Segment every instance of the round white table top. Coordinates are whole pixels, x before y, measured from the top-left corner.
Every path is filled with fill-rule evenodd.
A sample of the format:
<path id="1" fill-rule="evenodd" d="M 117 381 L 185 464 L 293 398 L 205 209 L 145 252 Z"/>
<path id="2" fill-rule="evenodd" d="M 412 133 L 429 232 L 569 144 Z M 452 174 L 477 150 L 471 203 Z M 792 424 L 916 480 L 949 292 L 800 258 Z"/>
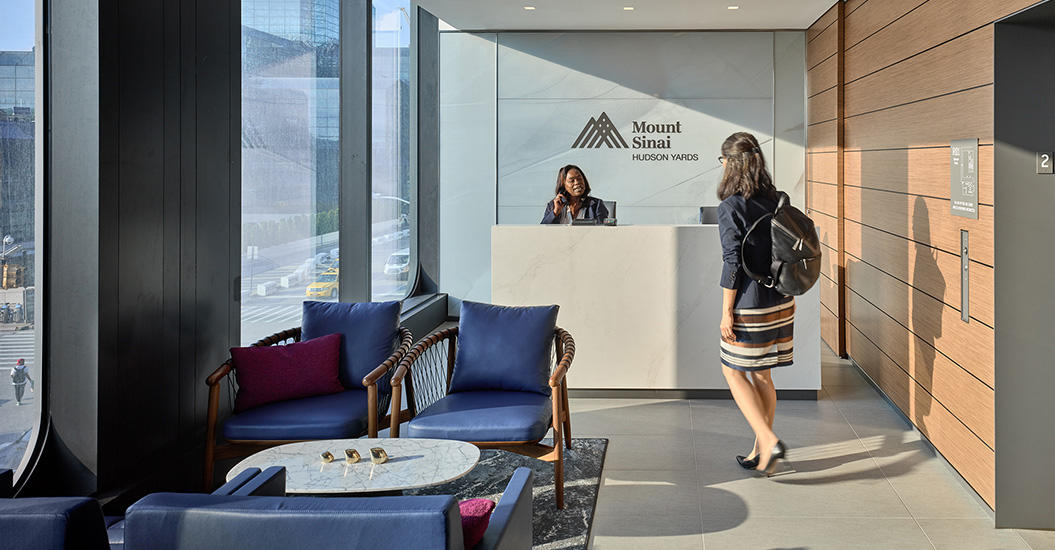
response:
<path id="1" fill-rule="evenodd" d="M 476 446 L 465 442 L 450 440 L 399 438 L 380 438 L 376 439 L 351 439 L 310 441 L 287 444 L 263 450 L 243 460 L 227 473 L 227 482 L 247 468 L 265 468 L 273 466 L 286 466 L 286 494 L 331 494 L 385 492 L 431 486 L 457 479 L 469 472 L 478 463 L 480 451 Z M 370 451 L 371 447 L 382 447 L 388 455 L 388 461 L 382 464 L 372 464 Z M 356 449 L 362 458 L 358 463 L 350 464 L 345 461 L 345 449 Z M 321 454 L 326 451 L 332 453 L 335 459 L 329 463 L 322 462 Z"/>

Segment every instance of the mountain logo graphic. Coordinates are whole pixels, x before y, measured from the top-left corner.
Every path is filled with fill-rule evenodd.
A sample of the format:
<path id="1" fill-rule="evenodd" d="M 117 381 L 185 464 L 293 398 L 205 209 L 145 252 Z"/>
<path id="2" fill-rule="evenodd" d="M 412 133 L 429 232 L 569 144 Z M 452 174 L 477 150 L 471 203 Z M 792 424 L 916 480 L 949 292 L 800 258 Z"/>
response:
<path id="1" fill-rule="evenodd" d="M 628 144 L 619 133 L 614 125 L 606 113 L 602 112 L 600 116 L 596 118 L 591 117 L 572 146 L 572 148 L 598 148 L 603 144 L 610 148 L 628 148 Z"/>

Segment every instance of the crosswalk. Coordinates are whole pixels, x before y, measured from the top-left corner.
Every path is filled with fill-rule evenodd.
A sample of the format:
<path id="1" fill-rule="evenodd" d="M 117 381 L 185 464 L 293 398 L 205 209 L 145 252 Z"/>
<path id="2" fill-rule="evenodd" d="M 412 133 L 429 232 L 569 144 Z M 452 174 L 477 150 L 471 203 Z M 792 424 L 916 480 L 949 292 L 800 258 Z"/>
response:
<path id="1" fill-rule="evenodd" d="M 0 332 L 0 371 L 6 372 L 15 365 L 18 359 L 24 359 L 26 364 L 32 367 L 35 363 L 35 353 L 34 348 L 35 330 L 21 330 L 23 331 Z"/>
<path id="2" fill-rule="evenodd" d="M 293 322 L 292 326 L 299 325 L 303 305 L 299 304 L 292 305 L 280 305 L 276 306 L 260 305 L 246 305 L 241 308 L 241 319 L 242 323 L 268 323 L 284 321 Z"/>

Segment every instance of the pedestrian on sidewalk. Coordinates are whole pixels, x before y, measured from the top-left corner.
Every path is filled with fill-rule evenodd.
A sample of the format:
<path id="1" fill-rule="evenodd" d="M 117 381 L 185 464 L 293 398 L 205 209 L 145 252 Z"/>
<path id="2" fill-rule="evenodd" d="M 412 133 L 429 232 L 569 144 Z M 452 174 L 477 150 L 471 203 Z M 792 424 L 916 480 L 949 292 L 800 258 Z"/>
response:
<path id="1" fill-rule="evenodd" d="M 22 400 L 27 382 L 30 386 L 30 391 L 35 391 L 33 379 L 29 376 L 29 370 L 25 363 L 24 359 L 19 358 L 11 373 L 12 385 L 14 386 L 16 406 L 22 405 Z"/>

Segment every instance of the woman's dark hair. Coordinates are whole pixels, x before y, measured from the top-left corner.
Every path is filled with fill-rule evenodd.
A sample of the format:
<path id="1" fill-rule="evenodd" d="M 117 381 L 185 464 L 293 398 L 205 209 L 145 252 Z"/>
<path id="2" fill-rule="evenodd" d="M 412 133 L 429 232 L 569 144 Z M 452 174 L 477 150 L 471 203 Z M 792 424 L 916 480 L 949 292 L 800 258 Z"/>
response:
<path id="1" fill-rule="evenodd" d="M 583 199 L 590 196 L 591 190 L 587 177 L 582 169 L 575 165 L 569 164 L 559 169 L 557 179 L 554 195 L 561 194 L 564 189 L 564 183 L 569 172 L 574 169 L 580 172 L 585 187 L 585 191 L 583 195 Z"/>
<path id="2" fill-rule="evenodd" d="M 722 145 L 721 152 L 725 160 L 723 176 L 717 190 L 719 200 L 723 200 L 738 193 L 746 199 L 753 196 L 776 197 L 776 191 L 757 140 L 752 134 L 745 132 L 737 132 L 728 137 Z"/>

